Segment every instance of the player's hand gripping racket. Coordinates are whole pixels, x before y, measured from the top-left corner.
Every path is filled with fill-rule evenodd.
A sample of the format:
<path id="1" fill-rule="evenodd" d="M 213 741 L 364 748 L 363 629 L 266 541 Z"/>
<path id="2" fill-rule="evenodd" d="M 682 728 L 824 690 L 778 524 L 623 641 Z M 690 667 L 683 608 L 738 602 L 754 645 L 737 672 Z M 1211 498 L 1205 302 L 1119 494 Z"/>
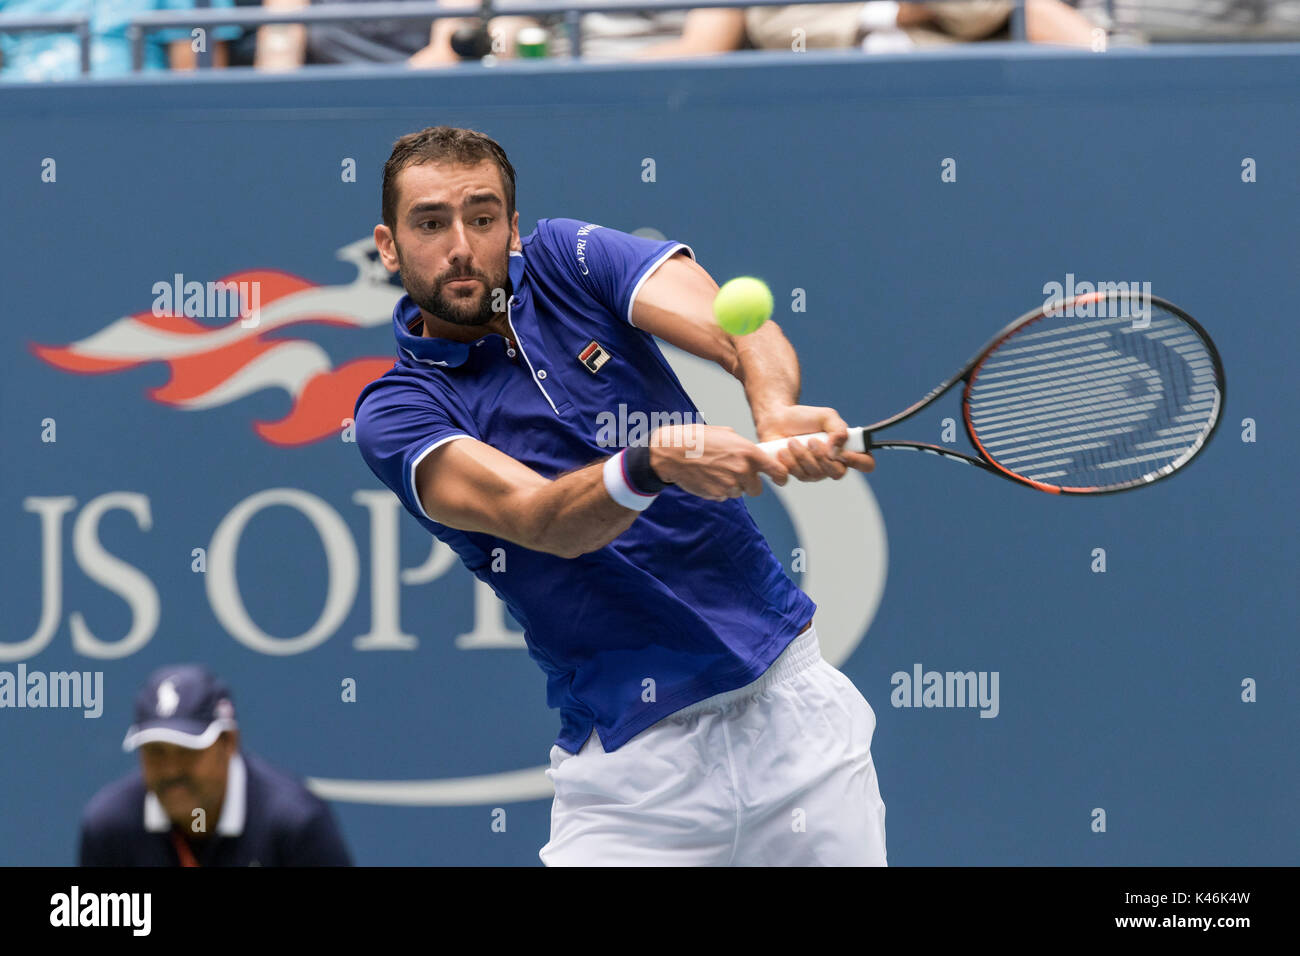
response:
<path id="1" fill-rule="evenodd" d="M 975 466 L 1036 489 L 1055 494 L 1101 494 L 1138 488 L 1175 473 L 1203 450 L 1218 425 L 1225 394 L 1224 374 L 1219 354 L 1205 330 L 1185 312 L 1165 300 L 1135 293 L 1091 293 L 1047 304 L 1019 318 L 996 335 L 965 367 L 909 408 L 876 424 L 850 429 L 847 450 L 904 449 L 928 452 Z M 939 445 L 877 438 L 877 433 L 915 415 L 962 382 L 962 420 L 976 456 L 969 456 Z M 759 446 L 773 454 L 790 441 L 828 438 L 820 433 L 762 442 Z"/>

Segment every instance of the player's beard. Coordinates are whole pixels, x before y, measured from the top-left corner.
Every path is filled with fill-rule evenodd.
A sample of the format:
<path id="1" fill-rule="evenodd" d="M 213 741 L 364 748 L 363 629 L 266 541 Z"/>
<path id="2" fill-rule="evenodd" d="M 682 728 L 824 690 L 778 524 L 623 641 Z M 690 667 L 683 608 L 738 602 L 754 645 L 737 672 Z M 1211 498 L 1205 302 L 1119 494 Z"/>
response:
<path id="1" fill-rule="evenodd" d="M 431 280 L 425 280 L 417 270 L 407 268 L 398 245 L 394 242 L 402 283 L 412 301 L 423 310 L 437 319 L 461 326 L 484 326 L 495 317 L 494 302 L 498 300 L 497 289 L 504 290 L 499 300 L 504 304 L 514 294 L 509 273 L 509 240 L 502 252 L 499 271 L 493 276 L 480 273 L 450 272 Z M 444 284 L 463 278 L 477 278 L 483 286 L 478 291 L 477 304 L 471 297 L 443 296 Z"/>

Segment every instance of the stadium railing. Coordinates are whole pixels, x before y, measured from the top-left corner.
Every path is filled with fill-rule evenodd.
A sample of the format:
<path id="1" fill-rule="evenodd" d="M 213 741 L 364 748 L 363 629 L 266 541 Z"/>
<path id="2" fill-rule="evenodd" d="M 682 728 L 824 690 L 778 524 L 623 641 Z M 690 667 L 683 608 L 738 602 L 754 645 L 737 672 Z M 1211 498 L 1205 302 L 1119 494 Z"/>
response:
<path id="1" fill-rule="evenodd" d="M 433 21 L 446 18 L 476 18 L 485 22 L 494 16 L 526 16 L 563 15 L 569 40 L 569 58 L 582 58 L 582 14 L 639 11 L 673 11 L 703 8 L 737 8 L 791 5 L 789 0 L 638 0 L 634 3 L 605 0 L 556 0 L 552 2 L 517 2 L 485 0 L 476 8 L 451 8 L 430 0 L 423 2 L 342 3 L 280 11 L 249 7 L 217 10 L 213 8 L 145 13 L 131 18 L 126 31 L 131 44 L 133 71 L 142 70 L 146 37 L 150 33 L 173 28 L 190 29 L 232 25 L 247 27 L 352 23 L 373 20 L 396 20 Z M 90 21 L 85 15 L 15 16 L 0 13 L 0 33 L 43 32 L 75 32 L 81 45 L 81 73 L 90 73 Z M 1263 28 L 1238 30 L 1229 35 L 1212 36 L 1193 34 L 1152 37 L 1165 42 L 1300 41 L 1300 32 L 1294 29 Z M 1009 32 L 1013 42 L 1026 42 L 1025 0 L 1014 0 Z M 210 66 L 211 50 L 206 50 L 198 57 L 199 66 Z M 924 4 L 937 0 L 914 0 Z"/>
<path id="2" fill-rule="evenodd" d="M 217 15 L 210 9 L 174 13 L 166 12 L 143 14 L 133 18 L 128 28 L 134 69 L 139 70 L 143 62 L 145 32 L 177 27 L 188 28 L 225 25 L 256 26 L 280 24 L 311 24 L 342 23 L 372 20 L 430 20 L 472 17 L 486 21 L 495 16 L 537 16 L 560 14 L 564 15 L 571 59 L 581 58 L 582 41 L 581 18 L 583 14 L 646 11 L 662 12 L 703 8 L 741 8 L 761 6 L 790 6 L 790 0 L 639 0 L 633 3 L 604 0 L 557 0 L 553 2 L 499 2 L 485 0 L 476 8 L 449 8 L 437 2 L 334 4 L 324 7 L 279 11 L 267 11 L 249 8 L 244 12 L 235 10 Z M 1025 42 L 1024 0 L 1014 0 L 1010 32 L 1014 41 Z M 936 0 L 918 0 L 923 3 Z"/>
<path id="3" fill-rule="evenodd" d="M 131 18 L 126 31 L 132 48 L 132 70 L 141 71 L 144 60 L 144 46 L 146 34 L 171 28 L 204 29 L 229 25 L 242 26 L 335 24 L 375 20 L 430 20 L 471 17 L 486 20 L 496 16 L 532 16 L 564 14 L 571 58 L 580 58 L 582 45 L 581 18 L 583 14 L 640 11 L 671 11 L 704 8 L 740 8 L 760 6 L 789 6 L 791 0 L 640 0 L 632 4 L 595 0 L 560 0 L 550 3 L 495 2 L 486 0 L 476 8 L 449 8 L 438 2 L 343 3 L 273 12 L 259 8 L 199 9 L 188 11 L 145 13 Z M 89 29 L 86 17 L 10 17 L 0 13 L 0 32 L 75 30 L 81 39 L 83 75 L 89 72 Z M 1025 42 L 1024 0 L 1015 0 L 1011 20 L 1011 37 L 1018 42 Z M 199 57 L 200 66 L 209 65 L 210 53 Z M 936 0 L 916 0 L 924 4 Z"/>
<path id="4" fill-rule="evenodd" d="M 80 47 L 80 67 L 83 75 L 90 73 L 90 18 L 85 15 L 12 15 L 0 14 L 0 33 L 20 33 L 73 32 L 77 34 Z"/>

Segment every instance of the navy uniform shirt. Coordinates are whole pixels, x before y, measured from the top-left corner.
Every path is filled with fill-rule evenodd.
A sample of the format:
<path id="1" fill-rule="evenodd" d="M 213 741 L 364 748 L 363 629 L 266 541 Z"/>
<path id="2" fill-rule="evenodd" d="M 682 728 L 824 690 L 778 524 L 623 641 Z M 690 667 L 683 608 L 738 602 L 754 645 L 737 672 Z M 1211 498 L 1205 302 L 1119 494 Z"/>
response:
<path id="1" fill-rule="evenodd" d="M 209 835 L 205 840 L 187 840 L 186 845 L 199 866 L 350 866 L 352 861 L 327 804 L 308 791 L 300 782 L 245 751 L 231 757 L 226 790 L 219 821 L 208 821 Z M 181 866 L 178 838 L 158 799 L 147 790 L 139 771 L 107 785 L 94 796 L 83 813 L 79 859 L 82 866 Z"/>
<path id="2" fill-rule="evenodd" d="M 468 437 L 483 441 L 551 479 L 616 454 L 620 442 L 645 444 L 646 435 L 636 435 L 637 415 L 676 414 L 681 421 L 704 421 L 650 334 L 631 324 L 632 305 L 639 287 L 662 262 L 680 251 L 693 255 L 682 243 L 646 239 L 572 219 L 543 219 L 508 260 L 512 292 L 506 313 L 518 348 L 496 333 L 465 343 L 420 336 L 419 308 L 405 295 L 393 311 L 398 363 L 360 393 L 355 414 L 357 444 L 366 462 L 422 526 L 450 546 L 477 577 L 491 586 L 523 628 L 529 653 L 548 676 L 547 704 L 561 712 L 558 747 L 576 753 L 595 727 L 610 752 L 673 711 L 756 680 L 813 616 L 815 605 L 787 576 L 740 499 L 710 502 L 671 485 L 610 545 L 572 559 L 538 552 L 489 534 L 456 530 L 429 519 L 414 488 L 415 470 L 425 455 L 446 442 Z M 501 549 L 506 570 L 492 571 L 495 549 Z M 620 436 L 619 420 L 633 428 Z"/>

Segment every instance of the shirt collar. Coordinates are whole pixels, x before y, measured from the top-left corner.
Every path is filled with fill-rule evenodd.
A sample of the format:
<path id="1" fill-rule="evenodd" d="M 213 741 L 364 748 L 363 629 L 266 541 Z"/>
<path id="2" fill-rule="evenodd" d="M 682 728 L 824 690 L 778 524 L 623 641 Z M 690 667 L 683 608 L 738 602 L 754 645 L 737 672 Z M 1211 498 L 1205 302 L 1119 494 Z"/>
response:
<path id="1" fill-rule="evenodd" d="M 409 332 L 409 326 L 420 316 L 420 309 L 411 299 L 409 295 L 403 295 L 394 308 L 393 318 L 394 332 L 401 358 L 422 366 L 439 367 L 456 367 L 462 365 L 468 357 L 472 342 L 458 342 L 436 337 L 427 337 Z M 522 253 L 511 250 L 508 265 L 512 288 L 517 302 L 524 278 L 524 258 Z"/>
<path id="2" fill-rule="evenodd" d="M 227 783 L 221 814 L 216 830 L 219 836 L 238 836 L 242 834 L 246 817 L 246 802 L 247 780 L 246 767 L 239 753 L 235 752 L 229 761 Z M 147 790 L 144 803 L 144 827 L 147 832 L 168 832 L 173 824 L 155 794 Z"/>

